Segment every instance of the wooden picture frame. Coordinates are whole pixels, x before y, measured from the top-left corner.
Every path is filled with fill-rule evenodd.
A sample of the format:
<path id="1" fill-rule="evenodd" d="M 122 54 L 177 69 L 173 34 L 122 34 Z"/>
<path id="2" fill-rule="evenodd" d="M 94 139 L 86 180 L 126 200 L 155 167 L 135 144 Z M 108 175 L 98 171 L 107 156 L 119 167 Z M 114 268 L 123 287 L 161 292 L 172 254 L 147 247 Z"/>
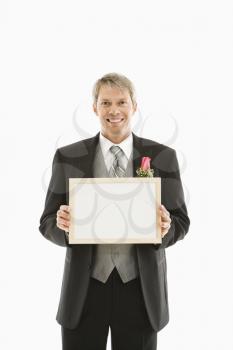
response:
<path id="1" fill-rule="evenodd" d="M 71 218 L 71 222 L 69 234 L 69 244 L 130 244 L 135 243 L 140 244 L 151 243 L 156 244 L 162 241 L 161 235 L 160 216 L 159 206 L 161 203 L 161 177 L 116 177 L 112 178 L 69 178 L 69 202 Z"/>

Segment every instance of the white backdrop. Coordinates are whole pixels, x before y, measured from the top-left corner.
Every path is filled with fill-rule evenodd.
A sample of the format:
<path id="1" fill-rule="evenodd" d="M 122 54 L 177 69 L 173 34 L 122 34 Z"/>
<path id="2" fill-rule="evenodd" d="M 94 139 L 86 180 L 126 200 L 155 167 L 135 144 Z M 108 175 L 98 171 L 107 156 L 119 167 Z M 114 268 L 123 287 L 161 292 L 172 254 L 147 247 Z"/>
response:
<path id="1" fill-rule="evenodd" d="M 39 220 L 42 213 L 54 153 L 56 148 L 95 134 L 99 129 L 98 119 L 91 110 L 91 90 L 95 81 L 104 74 L 115 71 L 124 74 L 134 82 L 138 95 L 139 114 L 135 115 L 134 130 L 136 134 L 168 145 L 176 149 L 191 223 L 190 230 L 185 239 L 167 250 L 170 322 L 158 335 L 158 349 L 201 350 L 229 350 L 233 348 L 232 329 L 233 325 L 232 270 L 233 261 L 232 246 L 232 130 L 230 122 L 232 118 L 233 74 L 233 5 L 231 1 L 184 0 L 172 1 L 70 1 L 54 0 L 28 1 L 2 0 L 0 4 L 1 76 L 1 244 L 0 265 L 1 269 L 0 302 L 1 335 L 0 342 L 1 349 L 61 349 L 60 327 L 55 320 L 62 278 L 65 250 L 44 239 L 38 230 Z M 108 350 L 112 347 L 108 337 Z"/>

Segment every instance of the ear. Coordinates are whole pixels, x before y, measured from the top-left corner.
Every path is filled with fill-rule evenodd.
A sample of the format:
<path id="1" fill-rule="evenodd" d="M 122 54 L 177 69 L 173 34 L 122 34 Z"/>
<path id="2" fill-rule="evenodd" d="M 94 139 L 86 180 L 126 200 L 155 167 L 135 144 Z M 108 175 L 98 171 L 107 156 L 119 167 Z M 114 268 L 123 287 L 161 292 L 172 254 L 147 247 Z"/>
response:
<path id="1" fill-rule="evenodd" d="M 95 103 L 93 103 L 93 110 L 96 115 L 97 115 L 97 107 Z"/>
<path id="2" fill-rule="evenodd" d="M 136 112 L 137 108 L 137 104 L 136 102 L 133 106 L 134 114 Z"/>

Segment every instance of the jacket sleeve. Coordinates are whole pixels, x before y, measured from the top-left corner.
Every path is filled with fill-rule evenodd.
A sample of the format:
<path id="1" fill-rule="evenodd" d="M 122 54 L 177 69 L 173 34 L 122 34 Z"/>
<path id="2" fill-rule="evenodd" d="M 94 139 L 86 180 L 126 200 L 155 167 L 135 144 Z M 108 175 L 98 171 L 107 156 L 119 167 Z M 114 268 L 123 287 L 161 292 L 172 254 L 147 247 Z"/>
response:
<path id="1" fill-rule="evenodd" d="M 187 233 L 189 229 L 190 223 L 184 197 L 184 193 L 182 184 L 180 174 L 179 166 L 175 150 L 170 149 L 169 156 L 167 153 L 167 168 L 164 176 L 161 177 L 161 202 L 170 213 L 171 220 L 171 226 L 168 232 L 162 239 L 162 244 L 155 244 L 155 249 L 163 249 L 175 244 L 178 241 L 183 239 Z"/>
<path id="2" fill-rule="evenodd" d="M 68 242 L 68 236 L 64 230 L 58 228 L 56 224 L 56 215 L 57 211 L 61 205 L 66 205 L 66 182 L 63 165 L 60 160 L 60 154 L 58 149 L 55 154 L 53 159 L 52 170 L 52 174 L 48 188 L 46 197 L 45 202 L 44 210 L 41 216 L 39 230 L 45 238 L 56 244 L 60 246 L 71 246 Z"/>

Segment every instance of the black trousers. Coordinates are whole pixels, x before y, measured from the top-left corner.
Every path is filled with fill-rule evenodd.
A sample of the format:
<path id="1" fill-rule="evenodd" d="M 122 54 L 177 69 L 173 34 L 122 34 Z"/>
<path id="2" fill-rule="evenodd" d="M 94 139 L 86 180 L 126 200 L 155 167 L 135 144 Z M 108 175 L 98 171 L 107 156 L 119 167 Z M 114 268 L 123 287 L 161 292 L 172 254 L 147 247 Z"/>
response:
<path id="1" fill-rule="evenodd" d="M 115 266 L 106 283 L 102 283 L 96 279 L 91 278 L 87 295 L 80 322 L 77 328 L 73 330 L 61 327 L 62 337 L 62 350 L 106 350 L 107 339 L 110 326 L 111 334 L 112 350 L 156 350 L 157 346 L 157 332 L 154 331 L 150 324 L 144 304 L 139 277 L 126 283 L 123 283 Z"/>

